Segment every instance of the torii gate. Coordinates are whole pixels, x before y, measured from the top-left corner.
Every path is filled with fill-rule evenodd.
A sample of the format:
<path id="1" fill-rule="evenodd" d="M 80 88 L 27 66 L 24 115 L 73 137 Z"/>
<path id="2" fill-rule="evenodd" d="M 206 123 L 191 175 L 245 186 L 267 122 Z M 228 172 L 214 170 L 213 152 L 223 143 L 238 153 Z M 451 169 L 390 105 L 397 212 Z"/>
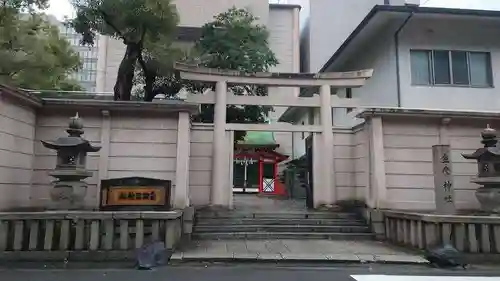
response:
<path id="1" fill-rule="evenodd" d="M 315 207 L 325 204 L 335 204 L 337 195 L 334 176 L 334 168 L 332 117 L 332 108 L 356 108 L 358 103 L 356 99 L 343 99 L 331 94 L 331 88 L 355 88 L 363 86 L 367 79 L 372 76 L 374 70 L 363 70 L 350 72 L 314 73 L 244 73 L 237 71 L 213 69 L 180 63 L 176 63 L 174 67 L 179 74 L 181 79 L 193 81 L 212 82 L 216 84 L 215 91 L 208 91 L 203 94 L 186 93 L 182 99 L 188 102 L 203 104 L 214 104 L 214 129 L 212 179 L 211 192 L 211 205 L 232 208 L 232 187 L 233 131 L 263 131 L 286 132 L 309 132 L 313 134 L 313 180 L 314 184 L 313 201 Z M 285 126 L 274 124 L 226 124 L 226 105 L 249 105 L 291 107 L 307 107 L 320 108 L 320 125 Z M 276 96 L 238 96 L 227 92 L 228 84 L 235 85 L 265 85 L 269 87 L 319 87 L 319 96 L 305 97 L 290 96 L 286 100 Z"/>

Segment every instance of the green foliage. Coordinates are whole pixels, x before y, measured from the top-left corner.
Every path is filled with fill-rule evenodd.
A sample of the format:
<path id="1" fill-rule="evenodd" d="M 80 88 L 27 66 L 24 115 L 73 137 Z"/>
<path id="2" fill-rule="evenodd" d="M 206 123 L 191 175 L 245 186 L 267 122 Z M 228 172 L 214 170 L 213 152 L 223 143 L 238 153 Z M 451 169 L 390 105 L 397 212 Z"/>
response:
<path id="1" fill-rule="evenodd" d="M 22 88 L 39 89 L 70 90 L 82 90 L 77 82 L 67 77 L 81 66 L 79 55 L 73 51 L 68 41 L 60 37 L 58 28 L 52 25 L 44 19 L 44 15 L 34 13 L 34 9 L 44 9 L 48 6 L 46 0 L 7 0 L 0 3 L 0 62 L 0 83 L 8 83 Z"/>
<path id="2" fill-rule="evenodd" d="M 201 37 L 192 49 L 188 50 L 173 47 L 170 41 L 164 40 L 162 44 L 148 45 L 146 50 L 151 68 L 156 76 L 155 85 L 151 90 L 151 98 L 160 93 L 169 96 L 176 95 L 182 87 L 187 87 L 190 91 L 201 92 L 214 85 L 190 83 L 186 81 L 179 81 L 172 68 L 172 62 L 177 61 L 182 61 L 194 63 L 205 67 L 240 71 L 249 73 L 269 71 L 270 67 L 278 64 L 276 57 L 269 46 L 268 39 L 269 34 L 265 26 L 256 23 L 257 18 L 245 9 L 233 8 L 214 17 L 213 21 L 203 26 Z M 227 106 L 227 122 L 234 123 L 265 123 L 270 108 L 259 106 Z M 232 86 L 228 89 L 238 95 L 267 95 L 266 87 L 250 86 Z M 202 105 L 200 114 L 193 119 L 198 122 L 212 123 L 214 118 L 214 105 Z M 245 133 L 240 133 L 235 137 L 236 141 L 243 137 Z M 145 86 L 143 93 L 147 96 L 148 90 Z M 145 83 L 145 76 L 140 82 Z"/>
<path id="3" fill-rule="evenodd" d="M 173 44 L 172 39 L 168 37 L 164 37 L 155 42 L 149 41 L 149 40 L 145 42 L 145 47 L 143 56 L 144 60 L 141 64 L 141 71 L 138 76 L 135 85 L 141 85 L 144 87 L 136 91 L 141 93 L 143 101 L 152 101 L 157 95 L 162 94 L 171 97 L 180 91 L 184 85 L 175 74 L 173 67 L 175 62 L 180 61 L 186 61 L 188 58 L 189 52 Z"/>
<path id="4" fill-rule="evenodd" d="M 269 34 L 265 26 L 257 23 L 258 18 L 254 17 L 247 9 L 238 9 L 234 7 L 229 10 L 216 16 L 212 22 L 205 24 L 202 28 L 202 35 L 195 47 L 200 56 L 199 59 L 202 66 L 213 68 L 233 70 L 250 73 L 269 71 L 270 67 L 277 65 L 278 61 L 275 55 L 270 48 L 268 41 Z M 234 123 L 261 123 L 266 122 L 267 117 L 270 107 L 254 106 L 228 106 L 227 111 L 227 122 Z M 256 86 L 231 86 L 229 90 L 238 95 L 255 95 L 262 96 L 267 95 L 267 88 Z M 213 122 L 214 105 L 203 105 L 201 114 L 196 119 L 196 121 L 205 122 Z"/>
<path id="5" fill-rule="evenodd" d="M 130 100 L 136 68 L 138 62 L 145 71 L 145 62 L 143 56 L 143 52 L 146 41 L 154 43 L 163 40 L 174 32 L 178 19 L 177 12 L 174 4 L 169 0 L 74 0 L 73 4 L 76 11 L 76 18 L 68 22 L 75 30 L 83 36 L 83 43 L 88 44 L 94 44 L 97 34 L 107 35 L 122 40 L 126 47 L 125 54 L 119 68 L 116 83 L 114 88 L 115 100 Z"/>
<path id="6" fill-rule="evenodd" d="M 275 55 L 269 47 L 268 40 L 269 34 L 265 26 L 255 23 L 259 19 L 254 16 L 246 9 L 238 9 L 234 7 L 229 10 L 216 16 L 213 22 L 205 24 L 202 28 L 202 35 L 196 46 L 200 53 L 201 57 L 201 62 L 205 67 L 237 70 L 251 73 L 256 72 L 264 72 L 269 70 L 269 68 L 278 64 Z"/>
<path id="7" fill-rule="evenodd" d="M 20 13 L 33 13 L 36 9 L 41 10 L 48 8 L 48 0 L 4 0 L 0 2 L 0 23 L 3 23 L 4 21 L 11 20 Z"/>

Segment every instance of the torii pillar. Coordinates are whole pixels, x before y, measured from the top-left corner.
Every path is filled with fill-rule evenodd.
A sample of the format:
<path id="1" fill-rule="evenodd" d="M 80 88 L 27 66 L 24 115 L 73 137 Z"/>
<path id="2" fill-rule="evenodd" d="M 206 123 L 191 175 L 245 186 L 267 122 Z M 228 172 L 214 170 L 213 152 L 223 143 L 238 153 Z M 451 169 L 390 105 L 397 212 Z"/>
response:
<path id="1" fill-rule="evenodd" d="M 323 204 L 330 204 L 336 201 L 336 193 L 335 178 L 334 155 L 333 151 L 334 147 L 333 136 L 333 122 L 331 102 L 332 102 L 331 93 L 331 85 L 322 85 L 319 92 L 321 103 L 320 111 L 321 141 L 315 143 L 320 143 L 321 149 L 315 149 L 312 151 L 320 153 L 313 154 L 313 159 L 318 156 L 321 162 L 320 171 L 314 171 L 313 174 L 318 172 L 321 179 L 318 185 L 313 187 L 315 189 L 313 194 L 315 198 L 313 198 L 315 207 L 318 207 Z"/>
<path id="2" fill-rule="evenodd" d="M 226 81 L 218 81 L 216 84 L 215 96 L 214 115 L 213 157 L 212 176 L 212 185 L 210 197 L 211 205 L 217 206 L 228 207 L 230 206 L 229 198 L 229 190 L 230 186 L 225 186 L 228 184 L 225 178 L 228 172 L 226 162 L 227 162 L 226 151 L 228 149 L 232 149 L 232 144 L 227 144 L 225 131 L 226 121 L 227 97 L 227 85 Z"/>

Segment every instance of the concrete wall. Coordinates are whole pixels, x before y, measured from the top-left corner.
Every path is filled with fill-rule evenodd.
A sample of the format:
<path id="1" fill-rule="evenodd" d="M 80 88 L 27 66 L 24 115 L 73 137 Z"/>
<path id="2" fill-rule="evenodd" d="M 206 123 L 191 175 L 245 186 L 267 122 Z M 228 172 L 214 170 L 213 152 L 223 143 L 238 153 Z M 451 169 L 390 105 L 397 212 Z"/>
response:
<path id="1" fill-rule="evenodd" d="M 0 98 L 0 122 L 0 186 L 2 193 L 0 200 L 0 209 L 9 209 L 46 206 L 50 201 L 51 178 L 48 174 L 55 166 L 56 158 L 54 152 L 43 147 L 39 140 L 52 140 L 65 135 L 68 119 L 78 111 L 83 118 L 85 127 L 85 138 L 102 147 L 101 151 L 89 155 L 87 168 L 95 174 L 87 180 L 89 187 L 85 202 L 87 207 L 94 208 L 98 205 L 98 187 L 100 180 L 117 177 L 140 176 L 171 180 L 176 184 L 184 172 L 189 179 L 189 197 L 191 205 L 202 206 L 211 204 L 210 192 L 211 188 L 213 128 L 212 124 L 194 124 L 190 126 L 188 118 L 178 118 L 178 112 L 168 113 L 164 110 L 136 110 L 127 112 L 117 109 L 103 110 L 99 107 L 77 106 L 78 100 L 57 109 L 40 103 L 33 105 L 24 100 L 1 93 Z M 332 165 L 335 182 L 335 200 L 363 199 L 372 207 L 407 210 L 434 210 L 435 205 L 432 157 L 432 145 L 449 144 L 452 150 L 451 159 L 457 209 L 473 209 L 479 207 L 474 195 L 477 186 L 469 182 L 477 170 L 476 162 L 462 158 L 461 153 L 470 153 L 481 146 L 480 132 L 489 124 L 494 128 L 500 128 L 500 120 L 495 113 L 427 110 L 393 110 L 373 109 L 364 113 L 365 123 L 352 128 L 333 127 L 334 159 Z M 189 153 L 179 152 L 179 144 L 189 143 Z M 189 158 L 189 163 L 182 169 L 183 163 L 177 155 Z M 186 128 L 190 129 L 189 137 L 181 137 L 180 132 L 188 133 Z M 448 125 L 443 118 L 449 119 Z"/>
<path id="2" fill-rule="evenodd" d="M 470 209 L 479 207 L 473 192 L 478 186 L 470 182 L 471 177 L 477 174 L 477 164 L 473 161 L 464 159 L 460 153 L 470 153 L 482 146 L 480 142 L 480 134 L 487 124 L 497 127 L 500 123 L 489 120 L 467 121 L 452 121 L 447 129 L 443 130 L 438 120 L 422 120 L 411 119 L 401 120 L 388 119 L 383 121 L 385 168 L 387 191 L 387 208 L 413 210 L 422 209 L 433 210 L 435 205 L 432 157 L 432 145 L 443 144 L 450 144 L 452 153 L 451 158 L 457 209 Z"/>
<path id="3" fill-rule="evenodd" d="M 341 133 L 337 129 L 334 136 L 335 160 L 334 166 L 338 200 L 351 199 L 358 199 L 363 200 L 373 207 L 379 204 L 381 208 L 405 210 L 424 210 L 431 211 L 435 209 L 435 193 L 432 158 L 432 146 L 439 144 L 450 144 L 452 153 L 451 157 L 457 209 L 477 209 L 479 206 L 474 193 L 478 186 L 470 182 L 471 178 L 477 174 L 477 167 L 476 162 L 462 158 L 461 153 L 470 153 L 482 146 L 480 135 L 481 131 L 489 124 L 495 128 L 500 128 L 500 123 L 495 117 L 463 118 L 468 114 L 463 112 L 463 115 L 446 126 L 442 124 L 442 119 L 436 116 L 430 117 L 416 116 L 382 118 L 382 137 L 377 141 L 382 144 L 382 149 L 375 150 L 377 146 L 375 138 L 379 138 L 370 121 L 353 128 L 350 132 L 346 131 Z M 379 184 L 383 184 L 383 193 L 378 192 Z M 381 169 L 377 166 L 380 162 L 383 165 Z M 381 193 L 383 197 L 379 198 Z"/>
<path id="4" fill-rule="evenodd" d="M 357 189 L 355 182 L 356 177 L 355 164 L 355 150 L 354 135 L 352 130 L 340 130 L 338 129 L 334 131 L 333 141 L 334 139 L 334 162 L 332 167 L 335 172 L 334 179 L 335 179 L 336 195 L 336 200 L 349 200 L 358 198 Z"/>
<path id="5" fill-rule="evenodd" d="M 213 124 L 193 124 L 191 132 L 190 160 L 189 163 L 189 195 L 191 204 L 198 206 L 202 206 L 210 204 L 210 192 L 212 181 L 212 168 L 213 164 L 212 159 L 213 151 L 212 147 L 213 139 Z"/>
<path id="6" fill-rule="evenodd" d="M 368 127 L 363 124 L 353 129 L 352 145 L 353 153 L 352 151 L 353 167 L 353 175 L 354 179 L 352 185 L 354 190 L 355 198 L 362 200 L 370 198 L 368 192 L 370 173 L 370 164 L 369 166 L 370 156 L 369 154 L 370 150 L 370 145 L 369 132 Z"/>
<path id="7" fill-rule="evenodd" d="M 85 205 L 90 208 L 98 206 L 100 180 L 111 178 L 138 176 L 170 180 L 175 184 L 177 128 L 177 116 L 168 117 L 149 114 L 133 114 L 113 113 L 108 117 L 103 116 L 99 111 L 79 111 L 84 121 L 85 131 L 84 137 L 95 145 L 102 146 L 102 151 L 88 155 L 87 168 L 94 173 L 92 177 L 87 179 L 88 187 Z M 66 135 L 69 117 L 73 116 L 74 112 L 68 111 L 60 113 L 51 111 L 40 113 L 37 118 L 35 138 L 35 154 L 30 206 L 44 206 L 50 202 L 50 191 L 52 178 L 47 173 L 55 168 L 56 156 L 55 152 L 46 148 L 41 144 L 39 140 L 53 140 Z"/>
<path id="8" fill-rule="evenodd" d="M 0 209 L 13 208 L 26 206 L 30 199 L 30 193 L 31 177 L 33 166 L 33 157 L 36 119 L 35 110 L 30 106 L 26 105 L 3 94 L 0 94 L 0 189 L 2 194 L 0 197 Z"/>
<path id="9" fill-rule="evenodd" d="M 176 161 L 177 127 L 178 121 L 176 116 L 169 117 L 156 115 L 148 116 L 138 116 L 134 114 L 115 114 L 110 117 L 111 121 L 111 130 L 110 132 L 108 178 L 137 176 L 161 179 L 175 180 Z"/>

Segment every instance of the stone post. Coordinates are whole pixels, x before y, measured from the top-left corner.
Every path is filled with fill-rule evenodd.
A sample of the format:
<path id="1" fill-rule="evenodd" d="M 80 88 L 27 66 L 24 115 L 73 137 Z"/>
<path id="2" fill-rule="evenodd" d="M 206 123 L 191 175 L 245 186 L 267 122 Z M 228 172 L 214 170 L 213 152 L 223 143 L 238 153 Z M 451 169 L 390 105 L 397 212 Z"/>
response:
<path id="1" fill-rule="evenodd" d="M 228 182 L 225 179 L 229 168 L 224 164 L 227 162 L 225 152 L 227 148 L 225 131 L 226 121 L 227 90 L 227 83 L 224 81 L 218 81 L 216 84 L 214 114 L 214 125 L 213 148 L 212 186 L 211 191 L 211 204 L 217 206 L 225 206 L 229 203 L 224 201 L 229 197 L 224 194 L 227 190 L 224 185 Z"/>
<path id="2" fill-rule="evenodd" d="M 450 149 L 450 145 L 435 145 L 432 147 L 433 159 L 433 167 L 435 191 L 435 197 L 436 211 L 441 214 L 455 214 L 456 211 L 454 201 L 455 199 L 452 172 Z"/>
<path id="3" fill-rule="evenodd" d="M 179 209 L 183 209 L 189 206 L 189 168 L 190 146 L 191 142 L 190 140 L 191 126 L 189 113 L 180 111 L 178 119 L 177 142 L 176 165 L 176 172 L 174 194 L 173 207 Z"/>
<path id="4" fill-rule="evenodd" d="M 321 143 L 322 147 L 321 152 L 321 160 L 322 158 L 321 168 L 322 186 L 317 185 L 312 188 L 319 188 L 323 189 L 321 193 L 326 204 L 331 204 L 335 203 L 336 197 L 336 189 L 334 179 L 335 170 L 333 160 L 333 134 L 332 125 L 331 92 L 330 85 L 322 85 L 320 88 L 320 98 L 321 102 L 320 113 L 320 119 L 322 130 L 322 139 Z"/>

